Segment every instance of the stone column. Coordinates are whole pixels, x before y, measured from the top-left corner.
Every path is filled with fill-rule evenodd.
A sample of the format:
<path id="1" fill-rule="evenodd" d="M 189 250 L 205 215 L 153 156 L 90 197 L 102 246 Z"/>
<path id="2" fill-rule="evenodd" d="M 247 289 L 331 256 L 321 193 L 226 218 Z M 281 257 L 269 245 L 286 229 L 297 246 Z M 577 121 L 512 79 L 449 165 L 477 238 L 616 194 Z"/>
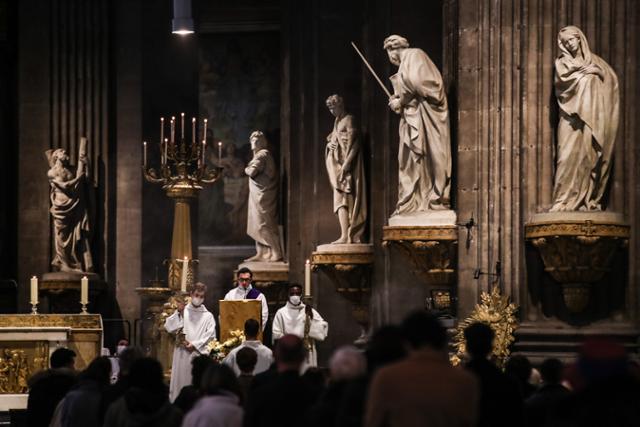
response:
<path id="1" fill-rule="evenodd" d="M 44 152 L 51 147 L 50 116 L 51 108 L 47 95 L 51 87 L 49 61 L 42 58 L 49 58 L 51 54 L 51 46 L 47 41 L 50 35 L 49 5 L 35 0 L 27 0 L 19 3 L 18 10 L 18 95 L 18 161 L 20 165 L 18 169 L 18 230 L 17 235 L 18 249 L 18 311 L 27 311 L 29 277 L 39 275 L 49 270 L 50 257 L 49 190 L 46 174 L 48 167 Z"/>
<path id="2" fill-rule="evenodd" d="M 123 318 L 131 321 L 140 316 L 140 299 L 134 288 L 142 286 L 141 274 L 142 224 L 142 70 L 141 54 L 142 50 L 141 35 L 141 2 L 137 0 L 119 0 L 116 4 L 116 20 L 119 26 L 115 42 L 117 46 L 116 54 L 117 74 L 116 94 L 117 98 L 116 160 L 115 188 L 117 203 L 115 213 L 116 219 L 115 242 L 115 294 Z"/>

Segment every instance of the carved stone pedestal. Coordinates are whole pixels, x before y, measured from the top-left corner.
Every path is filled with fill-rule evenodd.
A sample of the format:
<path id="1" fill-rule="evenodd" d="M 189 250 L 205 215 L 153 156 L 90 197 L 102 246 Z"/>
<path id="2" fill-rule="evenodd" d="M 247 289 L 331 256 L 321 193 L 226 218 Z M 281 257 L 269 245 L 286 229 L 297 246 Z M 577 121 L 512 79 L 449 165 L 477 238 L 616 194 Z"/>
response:
<path id="1" fill-rule="evenodd" d="M 525 225 L 525 238 L 540 252 L 545 268 L 552 278 L 561 285 L 564 303 L 571 313 L 580 313 L 586 308 L 589 302 L 592 284 L 601 280 L 610 269 L 613 258 L 617 254 L 619 249 L 627 246 L 631 228 L 623 222 L 622 215 L 608 212 L 555 212 L 535 215 L 530 223 Z"/>
<path id="2" fill-rule="evenodd" d="M 395 225 L 393 220 L 389 220 L 391 225 L 383 227 L 383 247 L 389 247 L 393 246 L 399 248 L 404 255 L 411 260 L 414 266 L 414 272 L 425 280 L 428 285 L 437 286 L 451 286 L 455 280 L 455 270 L 457 251 L 458 232 L 454 214 L 452 223 L 448 224 L 420 225 Z"/>
<path id="3" fill-rule="evenodd" d="M 371 267 L 373 263 L 373 246 L 369 244 L 333 244 L 318 246 L 317 251 L 312 253 L 311 262 L 313 269 L 322 271 L 333 283 L 337 292 L 351 303 L 353 316 L 361 328 L 361 335 L 354 341 L 355 346 L 363 347 L 368 340 L 369 324 L 370 281 Z"/>
<path id="4" fill-rule="evenodd" d="M 98 275 L 94 273 L 54 272 L 44 273 L 39 283 L 39 291 L 44 299 L 42 307 L 47 313 L 79 313 L 81 310 L 80 300 L 81 282 L 81 278 L 86 275 L 89 280 L 89 312 L 95 312 L 96 305 L 96 301 L 107 288 L 106 282 L 102 281 Z"/>

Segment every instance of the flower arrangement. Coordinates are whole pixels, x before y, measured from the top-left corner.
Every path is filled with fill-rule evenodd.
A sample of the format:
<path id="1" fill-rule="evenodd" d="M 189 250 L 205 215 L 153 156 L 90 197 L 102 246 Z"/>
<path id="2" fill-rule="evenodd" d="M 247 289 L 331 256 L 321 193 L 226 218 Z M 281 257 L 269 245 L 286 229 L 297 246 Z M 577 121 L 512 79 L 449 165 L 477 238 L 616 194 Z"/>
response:
<path id="1" fill-rule="evenodd" d="M 231 350 L 238 346 L 245 341 L 244 333 L 240 330 L 233 330 L 228 333 L 232 336 L 223 342 L 217 340 L 213 340 L 207 345 L 209 352 L 210 357 L 219 362 L 221 362 Z"/>

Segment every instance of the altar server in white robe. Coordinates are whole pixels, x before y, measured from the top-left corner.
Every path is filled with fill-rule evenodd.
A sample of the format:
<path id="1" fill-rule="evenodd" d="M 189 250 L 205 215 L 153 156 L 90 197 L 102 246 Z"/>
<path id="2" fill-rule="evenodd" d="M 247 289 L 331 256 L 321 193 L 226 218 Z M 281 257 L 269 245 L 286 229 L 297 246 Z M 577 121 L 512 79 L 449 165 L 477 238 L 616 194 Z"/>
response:
<path id="1" fill-rule="evenodd" d="M 242 267 L 237 272 L 237 286 L 229 291 L 228 291 L 223 300 L 233 300 L 256 299 L 261 302 L 261 327 L 264 332 L 267 323 L 269 314 L 268 305 L 265 295 L 256 288 L 252 286 L 252 273 L 250 269 L 246 267 Z"/>
<path id="2" fill-rule="evenodd" d="M 215 328 L 216 324 L 214 317 L 206 308 L 203 303 L 207 285 L 199 282 L 194 285 L 190 295 L 191 301 L 186 305 L 179 303 L 176 311 L 166 319 L 164 326 L 168 333 L 177 334 L 176 343 L 173 355 L 172 369 L 170 383 L 170 399 L 172 403 L 185 385 L 191 384 L 192 359 L 202 354 L 208 354 L 207 344 L 216 338 Z"/>
<path id="3" fill-rule="evenodd" d="M 272 328 L 272 335 L 274 342 L 286 334 L 293 334 L 303 339 L 307 352 L 307 358 L 302 370 L 304 370 L 309 367 L 317 367 L 317 354 L 315 341 L 322 341 L 328 336 L 328 324 L 320 315 L 316 310 L 302 302 L 302 289 L 300 285 L 295 284 L 290 287 L 288 300 L 285 306 L 281 308 L 276 312 Z"/>

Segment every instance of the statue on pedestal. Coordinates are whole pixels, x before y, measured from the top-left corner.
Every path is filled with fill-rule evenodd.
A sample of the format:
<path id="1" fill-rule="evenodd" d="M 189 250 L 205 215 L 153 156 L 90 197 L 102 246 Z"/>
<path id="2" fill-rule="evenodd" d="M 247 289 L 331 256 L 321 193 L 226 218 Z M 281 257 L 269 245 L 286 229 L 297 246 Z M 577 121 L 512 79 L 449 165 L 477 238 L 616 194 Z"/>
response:
<path id="1" fill-rule="evenodd" d="M 51 189 L 50 193 L 51 205 L 50 211 L 53 219 L 55 247 L 55 255 L 51 263 L 55 271 L 78 273 L 93 272 L 93 262 L 89 244 L 90 228 L 87 201 L 87 182 L 88 168 L 86 152 L 87 142 L 86 138 L 82 138 L 80 142 L 77 167 L 74 173 L 69 162 L 69 157 L 64 149 L 47 150 L 46 154 L 50 168 L 47 173 Z"/>
<path id="2" fill-rule="evenodd" d="M 410 48 L 407 39 L 397 35 L 391 35 L 384 40 L 384 47 L 391 63 L 399 67 L 397 73 L 390 77 L 395 93 L 388 99 L 391 110 L 400 115 L 399 136 L 399 175 L 398 198 L 396 209 L 392 216 L 432 210 L 450 210 L 451 153 L 448 105 L 441 74 L 424 51 L 416 48 Z"/>
<path id="3" fill-rule="evenodd" d="M 550 211 L 603 211 L 602 200 L 610 174 L 613 149 L 619 121 L 619 98 L 618 79 L 613 69 L 601 58 L 590 51 L 586 38 L 580 29 L 574 26 L 568 26 L 559 31 L 557 43 L 561 53 L 555 62 L 555 92 L 559 107 L 557 159 L 553 199 L 553 204 Z"/>
<path id="4" fill-rule="evenodd" d="M 332 95 L 326 101 L 327 108 L 335 118 L 333 130 L 327 137 L 327 143 L 325 152 L 327 173 L 333 190 L 333 208 L 339 220 L 341 232 L 340 238 L 333 244 L 361 243 L 362 237 L 364 231 L 367 213 L 365 176 L 362 159 L 362 150 L 355 118 L 345 112 L 343 100 L 339 95 Z"/>
<path id="5" fill-rule="evenodd" d="M 283 257 L 281 248 L 277 217 L 278 175 L 274 159 L 267 148 L 267 139 L 261 131 L 254 131 L 249 138 L 253 152 L 253 157 L 245 169 L 245 173 L 249 178 L 249 192 L 247 234 L 256 241 L 257 254 L 245 261 L 253 261 L 272 262 L 281 261 Z"/>

